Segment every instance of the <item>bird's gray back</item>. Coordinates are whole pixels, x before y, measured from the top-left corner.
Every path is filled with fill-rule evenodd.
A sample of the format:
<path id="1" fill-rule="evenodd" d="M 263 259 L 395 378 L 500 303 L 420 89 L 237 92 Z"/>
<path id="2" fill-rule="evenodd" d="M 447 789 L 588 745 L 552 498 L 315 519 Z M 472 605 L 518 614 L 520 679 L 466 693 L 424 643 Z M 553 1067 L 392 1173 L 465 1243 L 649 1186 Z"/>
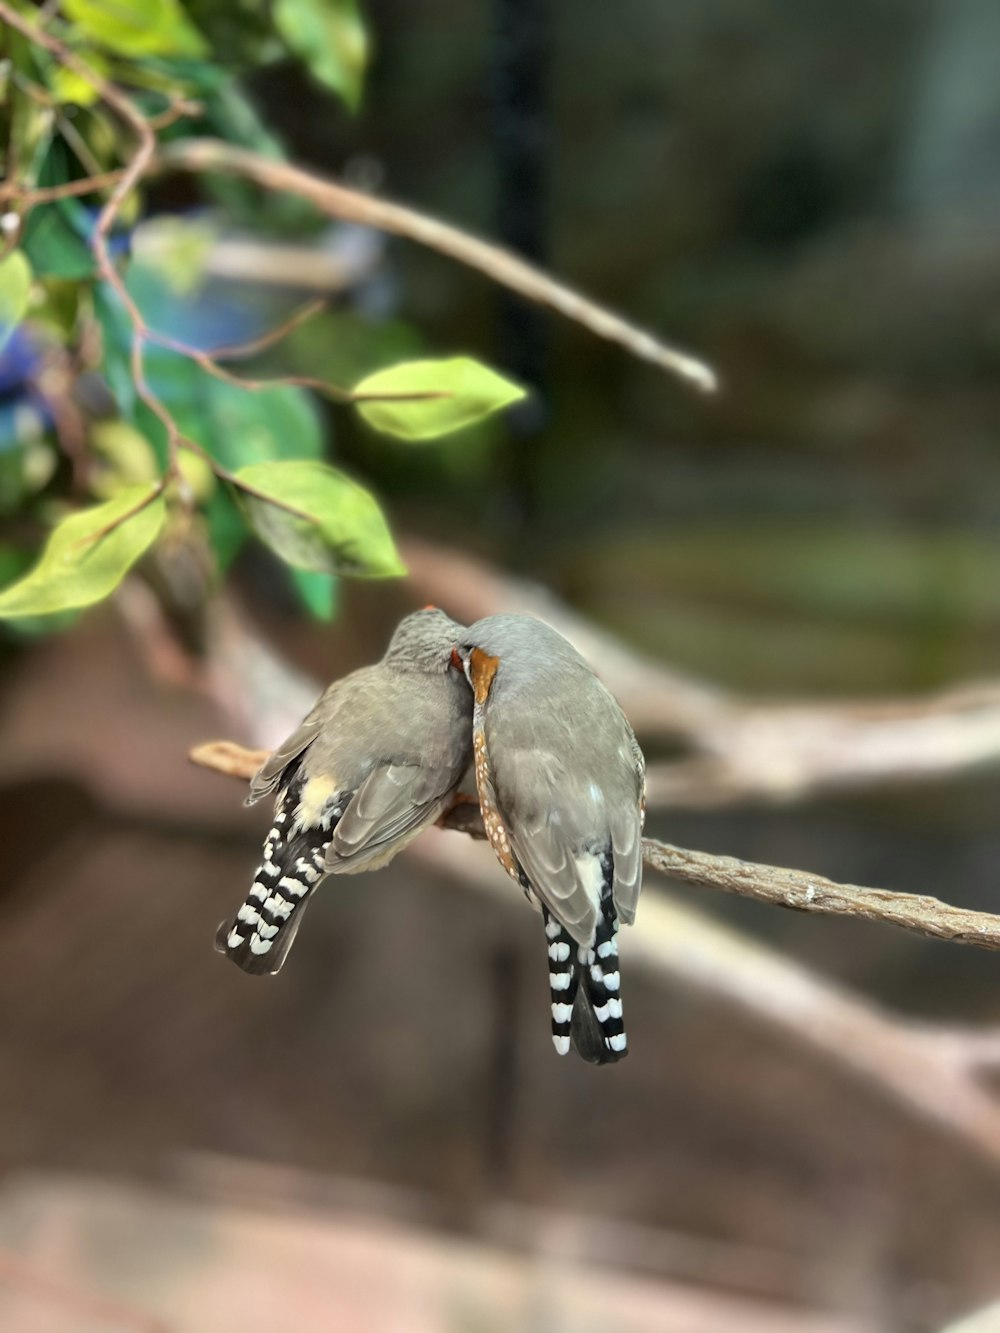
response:
<path id="1" fill-rule="evenodd" d="M 319 733 L 302 760 L 306 777 L 318 772 L 333 776 L 344 789 L 354 790 L 374 768 L 387 764 L 422 764 L 454 773 L 456 781 L 466 763 L 470 743 L 471 697 L 465 683 L 443 670 L 439 674 L 400 670 L 381 662 L 359 670 L 331 686 L 314 710 L 322 724 Z"/>

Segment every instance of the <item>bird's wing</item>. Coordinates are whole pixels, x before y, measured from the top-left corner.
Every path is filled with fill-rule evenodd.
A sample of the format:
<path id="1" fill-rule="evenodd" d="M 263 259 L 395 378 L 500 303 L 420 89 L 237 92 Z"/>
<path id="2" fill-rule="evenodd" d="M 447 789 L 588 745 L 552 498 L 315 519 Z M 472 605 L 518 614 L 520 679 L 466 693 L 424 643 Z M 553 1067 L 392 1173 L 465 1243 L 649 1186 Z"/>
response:
<path id="1" fill-rule="evenodd" d="M 597 923 L 604 876 L 604 859 L 599 848 L 588 848 L 593 839 L 593 829 L 587 830 L 584 811 L 576 818 L 571 812 L 573 781 L 555 756 L 544 752 L 521 751 L 505 756 L 501 773 L 493 772 L 499 806 L 513 851 L 533 889 L 554 917 L 582 944 L 590 943 Z"/>
<path id="2" fill-rule="evenodd" d="M 638 804 L 623 804 L 612 812 L 611 831 L 614 865 L 614 901 L 621 920 L 626 924 L 633 924 L 642 880 L 642 832 L 644 820 L 645 780 L 645 759 L 631 727 L 623 716 L 627 730 L 637 783 Z"/>
<path id="3" fill-rule="evenodd" d="M 272 753 L 252 780 L 245 804 L 250 805 L 276 790 L 287 767 L 305 751 L 317 737 L 322 724 L 318 711 L 314 709 L 291 735 Z"/>
<path id="4" fill-rule="evenodd" d="M 613 887 L 614 903 L 621 921 L 628 925 L 634 922 L 642 878 L 642 828 L 640 810 L 635 806 L 623 807 L 614 812 L 611 819 L 611 834 L 614 882 Z"/>
<path id="5" fill-rule="evenodd" d="M 358 870 L 368 861 L 386 859 L 392 843 L 407 839 L 439 816 L 456 781 L 454 771 L 439 766 L 391 764 L 375 769 L 362 783 L 336 826 L 327 852 L 325 870 L 331 873 Z"/>

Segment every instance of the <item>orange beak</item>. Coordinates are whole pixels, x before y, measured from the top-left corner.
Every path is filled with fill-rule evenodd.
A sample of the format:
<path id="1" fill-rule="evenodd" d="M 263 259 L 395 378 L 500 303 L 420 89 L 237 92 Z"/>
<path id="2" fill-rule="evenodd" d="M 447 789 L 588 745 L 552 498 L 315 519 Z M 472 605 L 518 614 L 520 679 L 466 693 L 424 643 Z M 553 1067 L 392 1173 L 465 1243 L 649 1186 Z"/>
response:
<path id="1" fill-rule="evenodd" d="M 421 608 L 422 611 L 438 610 L 439 608 L 434 604 L 430 603 Z"/>

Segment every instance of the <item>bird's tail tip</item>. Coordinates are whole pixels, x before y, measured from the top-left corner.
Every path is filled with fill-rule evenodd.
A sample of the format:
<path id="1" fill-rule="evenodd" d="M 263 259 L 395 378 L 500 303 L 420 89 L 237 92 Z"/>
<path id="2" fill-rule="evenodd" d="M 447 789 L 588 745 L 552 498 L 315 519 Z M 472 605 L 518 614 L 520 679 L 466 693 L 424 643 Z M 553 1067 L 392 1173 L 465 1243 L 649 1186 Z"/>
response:
<path id="1" fill-rule="evenodd" d="M 573 1048 L 587 1062 L 595 1064 L 614 1064 L 628 1054 L 628 1043 L 623 1021 L 616 939 L 617 921 L 604 922 L 592 947 L 579 946 L 561 924 L 546 913 L 546 934 L 548 941 L 553 1046 L 558 1054 L 565 1055 Z"/>

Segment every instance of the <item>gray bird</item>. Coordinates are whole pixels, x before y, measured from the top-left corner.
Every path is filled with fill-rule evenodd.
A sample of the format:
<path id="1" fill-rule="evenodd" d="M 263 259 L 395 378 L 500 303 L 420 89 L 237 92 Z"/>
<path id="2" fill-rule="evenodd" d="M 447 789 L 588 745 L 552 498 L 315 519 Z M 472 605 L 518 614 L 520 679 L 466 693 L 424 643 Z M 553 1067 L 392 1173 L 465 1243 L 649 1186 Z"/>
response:
<path id="1" fill-rule="evenodd" d="M 251 783 L 247 805 L 276 792 L 274 822 L 264 844 L 264 857 L 245 902 L 232 920 L 220 925 L 215 946 L 248 973 L 277 973 L 286 958 L 311 894 L 326 875 L 354 873 L 383 866 L 443 812 L 469 763 L 473 699 L 451 660 L 453 645 L 465 630 L 437 608 L 426 608 L 401 620 L 382 659 L 331 684 L 298 728 L 268 759 Z"/>
<path id="2" fill-rule="evenodd" d="M 643 754 L 618 703 L 575 649 L 553 629 L 533 618 L 509 614 L 489 617 L 473 624 L 460 639 L 455 654 L 474 692 L 473 745 L 476 778 L 485 829 L 498 859 L 542 912 L 548 944 L 553 1040 L 557 1053 L 566 1054 L 572 1043 L 585 1060 L 599 1064 L 615 1062 L 628 1052 L 621 1005 L 617 936 L 619 921 L 632 924 L 641 887 L 645 768 Z"/>

